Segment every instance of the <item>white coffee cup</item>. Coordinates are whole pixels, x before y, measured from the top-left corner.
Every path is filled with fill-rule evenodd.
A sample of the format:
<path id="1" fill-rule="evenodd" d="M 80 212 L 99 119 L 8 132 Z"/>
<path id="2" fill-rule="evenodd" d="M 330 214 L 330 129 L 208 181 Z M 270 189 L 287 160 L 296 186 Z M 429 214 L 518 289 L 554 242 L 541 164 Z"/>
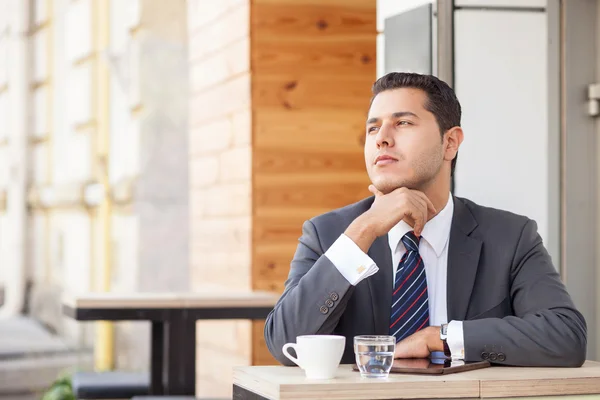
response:
<path id="1" fill-rule="evenodd" d="M 332 335 L 305 335 L 296 337 L 296 343 L 288 343 L 283 346 L 282 350 L 284 355 L 305 371 L 307 379 L 330 379 L 334 377 L 341 360 L 344 351 L 346 339 L 344 336 Z M 289 354 L 289 348 L 293 348 L 297 355 L 297 359 Z"/>

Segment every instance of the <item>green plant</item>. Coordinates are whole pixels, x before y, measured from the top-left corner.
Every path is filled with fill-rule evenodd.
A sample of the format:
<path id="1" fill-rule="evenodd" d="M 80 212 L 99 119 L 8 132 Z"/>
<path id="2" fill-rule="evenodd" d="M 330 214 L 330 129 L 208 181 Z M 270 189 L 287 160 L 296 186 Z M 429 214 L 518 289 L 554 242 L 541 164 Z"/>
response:
<path id="1" fill-rule="evenodd" d="M 42 398 L 42 400 L 76 400 L 72 390 L 71 378 L 70 374 L 65 374 L 57 379 L 46 392 Z"/>

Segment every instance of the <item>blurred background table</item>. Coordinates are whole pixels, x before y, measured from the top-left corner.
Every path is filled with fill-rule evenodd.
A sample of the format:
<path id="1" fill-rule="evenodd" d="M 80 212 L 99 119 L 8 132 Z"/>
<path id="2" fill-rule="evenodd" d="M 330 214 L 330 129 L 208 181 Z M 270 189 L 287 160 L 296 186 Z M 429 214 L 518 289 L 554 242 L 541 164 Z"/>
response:
<path id="1" fill-rule="evenodd" d="M 255 291 L 237 292 L 222 290 L 212 290 L 208 292 L 165 293 L 90 293 L 65 297 L 63 301 L 63 313 L 79 321 L 107 321 L 146 320 L 151 322 L 151 349 L 150 394 L 195 395 L 196 320 L 245 319 L 256 320 L 265 319 L 276 303 L 278 296 L 272 293 Z"/>

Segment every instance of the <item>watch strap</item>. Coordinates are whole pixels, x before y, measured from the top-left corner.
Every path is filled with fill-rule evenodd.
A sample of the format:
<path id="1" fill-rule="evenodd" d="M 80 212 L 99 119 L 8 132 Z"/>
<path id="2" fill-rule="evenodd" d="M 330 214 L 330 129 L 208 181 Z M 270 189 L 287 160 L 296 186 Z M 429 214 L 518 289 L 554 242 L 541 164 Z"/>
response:
<path id="1" fill-rule="evenodd" d="M 444 351 L 444 355 L 447 357 L 451 357 L 451 352 L 448 344 L 446 339 L 444 339 L 443 341 L 442 339 Z"/>

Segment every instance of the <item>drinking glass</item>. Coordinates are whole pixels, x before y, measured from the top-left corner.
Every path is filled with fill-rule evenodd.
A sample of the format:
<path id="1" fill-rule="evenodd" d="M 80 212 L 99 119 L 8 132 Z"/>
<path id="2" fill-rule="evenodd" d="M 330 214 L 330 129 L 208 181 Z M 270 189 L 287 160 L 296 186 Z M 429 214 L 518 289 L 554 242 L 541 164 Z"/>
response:
<path id="1" fill-rule="evenodd" d="M 370 335 L 354 336 L 354 349 L 356 362 L 362 377 L 371 378 L 387 378 L 393 364 L 396 341 L 394 336 Z"/>

